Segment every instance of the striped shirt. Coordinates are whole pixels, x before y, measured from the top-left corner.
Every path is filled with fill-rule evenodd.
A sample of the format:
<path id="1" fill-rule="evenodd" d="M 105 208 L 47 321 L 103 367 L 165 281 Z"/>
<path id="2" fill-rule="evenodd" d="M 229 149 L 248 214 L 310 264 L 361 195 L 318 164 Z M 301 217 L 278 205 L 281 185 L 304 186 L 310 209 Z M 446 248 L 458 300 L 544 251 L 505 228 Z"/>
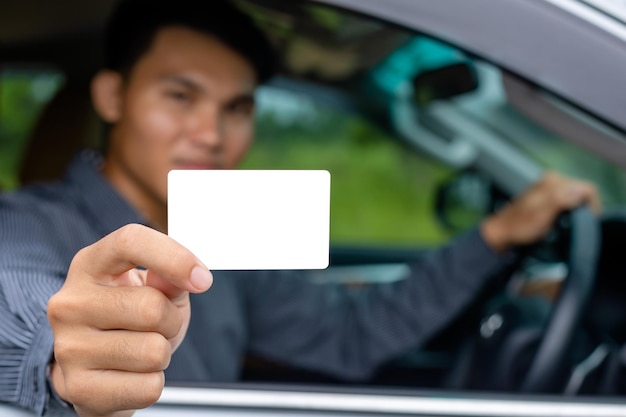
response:
<path id="1" fill-rule="evenodd" d="M 74 161 L 65 178 L 55 183 L 26 187 L 15 193 L 0 194 L 0 401 L 15 404 L 42 414 L 48 405 L 50 394 L 47 384 L 46 371 L 52 356 L 53 339 L 46 313 L 48 300 L 62 285 L 72 257 L 81 249 L 124 224 L 142 221 L 134 211 L 103 179 L 96 168 L 99 158 L 97 154 L 85 151 Z"/>
<path id="2" fill-rule="evenodd" d="M 323 372 L 345 379 L 364 379 L 384 362 L 423 343 L 457 316 L 493 274 L 508 263 L 510 258 L 497 256 L 487 246 L 475 229 L 448 247 L 435 251 L 424 261 L 410 266 L 406 279 L 387 285 L 374 286 L 366 291 L 352 292 L 338 286 L 321 285 L 302 279 L 303 272 L 273 271 L 216 274 L 212 288 L 204 294 L 192 295 L 192 319 L 186 339 L 175 354 L 166 375 L 168 381 L 234 381 L 240 376 L 241 357 L 248 351 L 301 368 Z M 127 223 L 146 223 L 98 172 L 99 155 L 83 151 L 73 162 L 64 178 L 57 182 L 28 187 L 0 196 L 0 400 L 41 413 L 60 406 L 48 387 L 46 370 L 52 356 L 53 338 L 46 314 L 47 301 L 62 285 L 72 258 L 77 251 Z"/>

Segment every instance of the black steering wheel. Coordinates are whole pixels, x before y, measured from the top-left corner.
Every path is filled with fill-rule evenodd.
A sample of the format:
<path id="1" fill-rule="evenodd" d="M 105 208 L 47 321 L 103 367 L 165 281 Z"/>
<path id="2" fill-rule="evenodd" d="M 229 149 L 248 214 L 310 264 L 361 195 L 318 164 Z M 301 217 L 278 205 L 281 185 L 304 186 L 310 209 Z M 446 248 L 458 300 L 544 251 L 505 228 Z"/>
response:
<path id="1" fill-rule="evenodd" d="M 496 298 L 489 306 L 480 327 L 480 333 L 465 343 L 448 381 L 451 388 L 513 391 L 531 393 L 556 393 L 563 390 L 565 378 L 568 374 L 569 359 L 568 355 L 592 295 L 601 245 L 601 233 L 600 222 L 588 208 L 581 207 L 563 215 L 555 234 L 559 236 L 555 241 L 562 243 L 562 257 L 567 266 L 567 275 L 562 284 L 557 298 L 551 303 L 544 299 L 513 298 L 507 297 Z"/>
<path id="2" fill-rule="evenodd" d="M 535 393 L 552 392 L 559 390 L 560 376 L 567 367 L 567 350 L 571 345 L 577 328 L 580 323 L 593 291 L 598 260 L 600 255 L 601 239 L 600 223 L 594 214 L 586 207 L 579 207 L 568 214 L 569 218 L 569 250 L 567 262 L 568 273 L 555 302 L 536 351 L 526 374 L 523 379 L 519 389 L 523 392 Z"/>

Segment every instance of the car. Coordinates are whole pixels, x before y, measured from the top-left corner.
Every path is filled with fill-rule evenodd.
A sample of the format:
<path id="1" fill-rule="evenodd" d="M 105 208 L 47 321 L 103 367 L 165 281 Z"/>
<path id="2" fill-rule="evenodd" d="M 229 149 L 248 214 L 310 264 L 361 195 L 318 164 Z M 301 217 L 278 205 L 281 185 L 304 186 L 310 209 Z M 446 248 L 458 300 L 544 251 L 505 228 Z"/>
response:
<path id="1" fill-rule="evenodd" d="M 626 236 L 626 82 L 626 4 L 600 0 L 384 0 L 232 0 L 258 23 L 276 45 L 280 58 L 280 73 L 258 92 L 258 140 L 243 168 L 268 169 L 328 169 L 332 176 L 330 267 L 307 275 L 319 284 L 340 283 L 358 291 L 372 283 L 403 280 L 409 262 L 426 258 L 432 249 L 469 230 L 551 169 L 594 182 L 600 192 L 605 213 L 598 220 L 583 208 L 564 216 L 543 243 L 524 249 L 524 257 L 506 272 L 445 329 L 421 347 L 384 365 L 367 383 L 351 384 L 328 375 L 294 369 L 257 357 L 247 357 L 242 383 L 168 384 L 159 402 L 136 416 L 274 415 L 587 416 L 626 416 L 626 313 L 621 242 Z M 95 138 L 100 127 L 89 110 L 86 84 L 99 63 L 98 47 L 104 21 L 115 0 L 71 0 L 16 2 L 0 0 L 0 91 L 3 96 L 0 120 L 0 188 L 59 176 L 75 149 L 88 145 L 82 138 Z M 2 415 L 24 415 L 20 411 L 0 404 Z"/>

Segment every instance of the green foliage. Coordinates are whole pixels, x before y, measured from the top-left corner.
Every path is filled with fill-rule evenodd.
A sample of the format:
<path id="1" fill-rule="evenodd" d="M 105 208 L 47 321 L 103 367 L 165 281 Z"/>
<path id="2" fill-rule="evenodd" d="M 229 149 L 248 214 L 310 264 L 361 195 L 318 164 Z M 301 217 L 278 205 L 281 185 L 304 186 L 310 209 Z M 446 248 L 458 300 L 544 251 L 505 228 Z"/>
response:
<path id="1" fill-rule="evenodd" d="M 442 243 L 450 237 L 439 226 L 433 215 L 435 185 L 450 174 L 448 169 L 407 149 L 393 138 L 356 117 L 339 116 L 322 112 L 319 118 L 310 124 L 296 123 L 281 126 L 272 114 L 259 118 L 257 141 L 243 165 L 243 169 L 327 169 L 331 174 L 331 239 L 334 243 L 406 245 Z"/>
<path id="2" fill-rule="evenodd" d="M 62 80 L 58 74 L 45 72 L 41 73 L 20 73 L 0 72 L 0 190 L 12 189 L 18 186 L 18 174 L 21 157 L 26 146 L 28 138 L 41 109 L 61 84 Z"/>

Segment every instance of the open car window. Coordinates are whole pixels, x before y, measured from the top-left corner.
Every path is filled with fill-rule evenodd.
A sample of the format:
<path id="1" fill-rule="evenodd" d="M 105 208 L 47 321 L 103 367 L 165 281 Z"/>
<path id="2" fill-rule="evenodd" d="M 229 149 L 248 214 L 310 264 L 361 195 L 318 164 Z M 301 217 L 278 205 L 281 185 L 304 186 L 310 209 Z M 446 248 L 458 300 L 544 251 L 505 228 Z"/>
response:
<path id="1" fill-rule="evenodd" d="M 329 169 L 333 178 L 331 217 L 332 267 L 307 275 L 321 285 L 339 283 L 358 289 L 371 284 L 403 280 L 407 275 L 407 263 L 428 256 L 428 251 L 471 229 L 550 169 L 593 182 L 598 188 L 606 210 L 620 209 L 626 202 L 624 167 L 618 156 L 608 154 L 601 141 L 622 141 L 625 133 L 607 124 L 582 107 L 576 106 L 490 61 L 426 33 L 413 32 L 319 4 L 291 11 L 278 31 L 272 12 L 265 16 L 262 4 L 247 5 L 284 50 L 283 63 L 291 77 L 277 79 L 258 92 L 258 139 L 243 168 Z M 489 318 L 482 305 L 474 308 L 467 321 L 459 320 L 447 333 L 389 362 L 365 384 L 443 389 L 450 387 L 451 374 L 458 371 L 459 357 L 463 351 L 454 332 L 466 334 L 493 334 L 501 324 L 481 321 Z M 530 300 L 543 297 L 553 300 L 554 291 L 567 275 L 567 266 L 552 257 L 549 248 L 521 267 L 512 282 L 502 293 Z M 293 369 L 257 358 L 249 361 L 243 376 L 250 381 L 338 383 L 334 378 Z M 343 45 L 353 58 L 340 69 L 333 67 L 340 58 L 330 53 Z M 528 111 L 548 100 L 554 114 L 541 116 Z M 388 42 L 369 45 L 369 35 L 382 33 Z M 579 131 L 592 136 L 596 141 L 575 141 Z M 305 36 L 295 34 L 300 27 L 309 28 Z M 312 37 L 317 41 L 295 42 L 301 38 Z M 591 349 L 580 355 L 591 357 L 595 350 Z M 362 53 L 366 50 L 372 54 L 366 60 Z"/>
<path id="2" fill-rule="evenodd" d="M 548 169 L 591 181 L 599 187 L 603 205 L 609 209 L 621 207 L 626 201 L 623 170 L 617 163 L 623 155 L 603 151 L 595 142 L 581 145 L 572 140 L 577 127 L 572 118 L 599 138 L 607 130 L 612 131 L 612 140 L 623 140 L 623 133 L 609 127 L 584 110 L 560 101 L 549 92 L 532 87 L 536 97 L 528 98 L 528 91 L 520 91 L 518 77 L 492 63 L 424 34 L 416 34 L 326 7 L 314 6 L 312 16 L 336 23 L 323 26 L 325 37 L 333 47 L 346 31 L 356 55 L 371 33 L 383 33 L 395 42 L 368 49 L 376 59 L 347 69 L 340 79 L 330 78 L 336 89 L 321 88 L 298 76 L 288 81 L 279 79 L 260 90 L 257 140 L 244 168 L 328 169 L 333 176 L 331 240 L 337 245 L 392 246 L 430 246 L 444 242 L 475 224 L 494 207 L 480 192 L 493 186 L 506 197 L 516 195 Z M 463 210 L 468 217 L 460 231 L 452 229 L 441 217 L 439 195 L 446 182 L 460 173 L 468 171 L 480 172 L 490 183 L 467 188 Z M 561 103 L 553 112 L 569 118 L 555 125 L 548 114 L 541 118 L 527 111 L 548 100 Z M 329 74 L 321 57 L 319 62 L 310 68 L 314 78 Z M 309 44 L 296 48 L 304 55 L 317 55 Z M 295 25 L 284 29 L 283 37 L 289 39 L 289 30 L 298 31 Z M 350 24 L 363 29 L 350 37 Z M 423 84 L 412 86 L 416 78 Z M 461 82 L 476 84 L 462 87 Z"/>
<path id="3" fill-rule="evenodd" d="M 42 110 L 63 85 L 63 74 L 56 70 L 45 68 L 25 68 L 17 65 L 13 66 L 0 66 L 0 190 L 14 189 L 19 185 L 20 181 L 19 177 L 20 163 Z"/>
<path id="4" fill-rule="evenodd" d="M 626 145 L 625 130 L 589 107 L 565 99 L 561 91 L 547 88 L 512 66 L 495 62 L 488 50 L 483 54 L 421 26 L 406 27 L 319 2 L 264 0 L 235 0 L 236 4 L 253 17 L 278 48 L 282 62 L 279 75 L 257 91 L 257 137 L 242 169 L 323 169 L 331 172 L 331 267 L 302 276 L 318 285 L 333 285 L 355 294 L 366 292 L 370 286 L 406 280 L 411 263 L 428 259 L 433 250 L 467 233 L 548 171 L 552 170 L 595 183 L 606 212 L 620 212 L 626 204 Z M 375 405 L 364 398 L 392 399 L 379 409 L 381 415 L 512 415 L 538 398 L 520 395 L 518 387 L 482 380 L 484 368 L 493 371 L 489 361 L 507 349 L 517 355 L 510 378 L 523 371 L 533 347 L 516 351 L 499 334 L 545 323 L 569 271 L 563 256 L 563 242 L 556 232 L 538 247 L 524 248 L 530 255 L 449 323 L 439 334 L 384 363 L 379 370 L 364 380 L 343 380 L 320 372 L 293 368 L 250 352 L 245 358 L 240 382 L 223 386 L 222 381 L 179 381 L 167 390 L 159 407 L 137 414 L 141 415 L 217 415 L 263 415 L 277 415 L 272 400 L 288 402 L 280 411 L 286 415 L 304 410 L 309 415 L 377 413 Z M 77 146 L 98 146 L 102 129 L 90 119 L 78 127 L 78 118 L 67 112 L 56 123 L 78 128 L 64 131 L 72 146 L 52 146 L 65 156 L 38 148 L 28 154 L 48 103 L 69 87 L 74 88 L 72 71 L 22 69 L 17 60 L 0 71 L 0 189 L 11 190 L 26 182 L 22 167 L 42 166 L 41 160 L 66 161 Z M 623 346 L 626 342 L 626 310 L 621 304 L 626 291 L 616 283 L 625 272 L 618 251 L 626 228 L 619 222 L 605 224 L 612 231 L 597 290 L 574 352 L 575 371 L 564 375 L 563 391 L 538 400 L 544 408 L 528 408 L 530 415 L 557 415 L 574 395 L 586 397 L 563 414 L 580 415 L 594 411 L 593 401 L 610 370 L 617 379 L 623 370 Z M 614 397 L 597 410 L 600 415 L 626 414 Z M 446 409 L 447 396 L 470 401 L 466 405 Z M 335 409 L 329 390 L 346 395 Z M 84 110 L 85 95 L 69 99 Z M 107 10 L 110 2 L 100 2 L 97 10 Z M 514 300 L 510 310 L 502 300 Z"/>

